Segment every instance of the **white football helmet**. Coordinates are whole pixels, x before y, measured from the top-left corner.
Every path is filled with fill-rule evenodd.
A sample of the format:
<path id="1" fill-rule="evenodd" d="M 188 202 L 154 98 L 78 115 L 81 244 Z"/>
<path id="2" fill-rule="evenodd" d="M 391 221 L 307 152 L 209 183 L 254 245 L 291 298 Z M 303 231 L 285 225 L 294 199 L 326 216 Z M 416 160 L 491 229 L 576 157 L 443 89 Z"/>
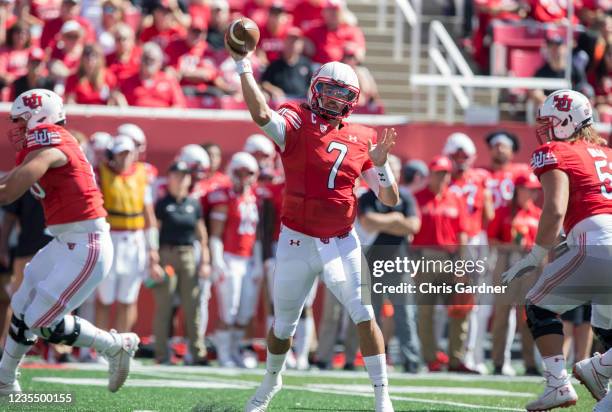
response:
<path id="1" fill-rule="evenodd" d="M 129 123 L 120 125 L 117 129 L 117 134 L 122 135 L 129 136 L 134 142 L 137 148 L 139 153 L 146 152 L 146 136 L 141 128 L 135 124 Z"/>
<path id="2" fill-rule="evenodd" d="M 538 111 L 537 122 L 536 135 L 541 145 L 550 140 L 565 140 L 570 138 L 579 130 L 593 123 L 593 114 L 592 107 L 588 98 L 579 92 L 567 89 L 563 89 L 554 92 L 548 96 Z"/>
<path id="3" fill-rule="evenodd" d="M 206 173 L 210 168 L 210 159 L 208 153 L 200 146 L 196 144 L 190 144 L 181 148 L 175 160 L 176 161 L 181 161 L 187 164 L 191 171 L 197 179 L 203 179 Z"/>
<path id="4" fill-rule="evenodd" d="M 247 186 L 255 182 L 259 167 L 255 158 L 250 154 L 246 152 L 237 152 L 232 157 L 228 165 L 228 173 L 230 177 L 235 184 Z M 248 176 L 241 175 L 237 172 L 245 170 L 248 171 Z"/>
<path id="5" fill-rule="evenodd" d="M 85 153 L 86 157 L 91 164 L 95 167 L 99 164 L 101 159 L 103 159 L 110 147 L 112 143 L 113 139 L 112 135 L 108 133 L 104 132 L 94 132 L 90 137 L 85 148 Z"/>
<path id="6" fill-rule="evenodd" d="M 275 149 L 273 142 L 265 136 L 261 134 L 253 134 L 247 138 L 243 150 L 248 153 L 253 154 L 259 152 L 263 153 L 268 156 L 274 155 Z"/>
<path id="7" fill-rule="evenodd" d="M 349 116 L 358 101 L 360 90 L 359 82 L 356 73 L 349 65 L 339 62 L 330 62 L 321 66 L 314 74 L 311 81 L 308 93 L 308 101 L 311 108 L 314 112 L 326 118 L 339 119 Z"/>
<path id="8" fill-rule="evenodd" d="M 475 159 L 476 153 L 476 148 L 471 138 L 463 133 L 457 132 L 451 134 L 447 139 L 442 151 L 442 154 L 450 158 L 457 169 L 462 170 L 469 168 Z M 468 157 L 458 161 L 459 157 L 455 156 L 460 149 Z"/>
<path id="9" fill-rule="evenodd" d="M 9 139 L 18 151 L 23 147 L 27 131 L 43 124 L 56 124 L 66 120 L 66 115 L 61 97 L 52 91 L 44 89 L 31 89 L 21 94 L 16 98 L 11 107 L 10 116 L 13 123 L 17 123 L 18 119 L 22 119 L 26 121 L 25 131 L 22 126 L 14 127 L 9 130 Z"/>

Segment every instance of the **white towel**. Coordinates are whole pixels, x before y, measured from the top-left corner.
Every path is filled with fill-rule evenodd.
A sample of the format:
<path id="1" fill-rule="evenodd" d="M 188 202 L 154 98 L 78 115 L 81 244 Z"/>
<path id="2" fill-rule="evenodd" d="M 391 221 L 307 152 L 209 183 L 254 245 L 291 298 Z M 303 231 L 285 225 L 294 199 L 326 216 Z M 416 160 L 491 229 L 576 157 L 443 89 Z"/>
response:
<path id="1" fill-rule="evenodd" d="M 330 238 L 328 243 L 324 243 L 320 239 L 316 239 L 316 244 L 323 266 L 323 278 L 327 284 L 332 283 L 337 283 L 346 281 L 347 278 L 344 269 L 339 249 L 336 242 L 337 238 Z"/>

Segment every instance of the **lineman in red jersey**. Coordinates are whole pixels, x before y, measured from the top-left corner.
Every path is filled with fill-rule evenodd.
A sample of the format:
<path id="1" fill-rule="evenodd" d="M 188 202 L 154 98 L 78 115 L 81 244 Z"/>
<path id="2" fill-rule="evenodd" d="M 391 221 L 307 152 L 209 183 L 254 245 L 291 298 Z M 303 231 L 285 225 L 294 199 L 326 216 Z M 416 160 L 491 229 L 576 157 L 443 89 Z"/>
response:
<path id="1" fill-rule="evenodd" d="M 453 167 L 449 189 L 465 200 L 466 206 L 466 219 L 463 223 L 467 239 L 467 251 L 472 260 L 483 259 L 488 255 L 487 238 L 484 228 L 492 220 L 494 213 L 492 199 L 490 192 L 486 187 L 488 172 L 482 169 L 472 168 L 476 155 L 476 148 L 470 137 L 463 133 L 453 133 L 448 138 L 443 150 L 443 154 L 451 159 Z M 470 311 L 467 347 L 465 358 L 465 364 L 467 368 L 486 375 L 487 369 L 484 363 L 484 342 L 486 337 L 488 322 L 492 309 L 490 302 L 479 301 L 477 305 Z M 480 283 L 486 279 L 472 279 L 476 283 Z M 488 277 L 488 271 L 481 276 Z"/>
<path id="2" fill-rule="evenodd" d="M 216 345 L 220 366 L 231 366 L 250 367 L 253 365 L 246 364 L 240 352 L 240 344 L 244 336 L 246 328 L 254 314 L 263 275 L 249 267 L 253 255 L 258 219 L 257 202 L 253 187 L 257 178 L 258 168 L 256 160 L 247 152 L 238 152 L 232 156 L 228 168 L 232 185 L 218 189 L 208 195 L 208 201 L 211 206 L 210 248 L 211 252 L 213 277 L 219 302 L 220 324 L 216 335 Z"/>
<path id="3" fill-rule="evenodd" d="M 574 368 L 574 375 L 585 384 L 595 398 L 600 399 L 606 395 L 609 378 L 612 374 L 612 313 L 610 293 L 606 291 L 612 282 L 612 276 L 609 269 L 612 262 L 612 174 L 610 170 L 612 152 L 594 130 L 591 104 L 583 94 L 569 90 L 560 90 L 549 95 L 539 110 L 537 134 L 540 141 L 544 138 L 548 141 L 534 151 L 531 164 L 543 187 L 544 202 L 535 243 L 530 252 L 502 275 L 502 280 L 507 283 L 533 269 L 541 263 L 563 229 L 567 236 L 568 251 L 546 265 L 538 280 L 526 296 L 528 324 L 545 363 L 546 389 L 540 397 L 526 406 L 527 411 L 540 411 L 575 404 L 577 397 L 565 368 L 565 361 L 562 350 L 563 328 L 559 314 L 591 301 L 593 330 L 608 351 L 577 363 Z M 612 411 L 612 396 L 608 396 L 596 406 L 595 411 Z"/>
<path id="4" fill-rule="evenodd" d="M 316 277 L 321 274 L 327 286 L 344 305 L 357 327 L 364 361 L 374 387 L 376 411 L 393 411 L 388 392 L 384 340 L 375 320 L 371 305 L 364 305 L 361 300 L 361 248 L 353 226 L 357 210 L 354 188 L 356 179 L 362 175 L 384 205 L 396 205 L 399 200 L 398 189 L 387 161 L 387 154 L 396 141 L 395 129 L 386 130 L 376 146 L 372 146 L 377 133 L 369 128 L 346 123 L 344 119 L 349 116 L 359 96 L 359 84 L 355 72 L 348 65 L 337 62 L 326 63 L 313 75 L 308 95 L 308 104 L 284 104 L 277 113 L 270 109 L 253 75 L 248 55 L 238 55 L 226 47 L 236 62 L 241 81 L 244 98 L 253 119 L 275 142 L 283 163 L 286 185 L 281 216 L 283 226 L 280 234 L 274 278 L 274 324 L 268 335 L 267 371 L 262 383 L 245 407 L 245 411 L 265 411 L 272 398 L 282 386 L 281 372 L 306 298 Z"/>
<path id="5" fill-rule="evenodd" d="M 109 361 L 109 390 L 115 392 L 123 385 L 129 371 L 129 363 L 138 346 L 139 337 L 132 333 L 105 332 L 85 320 L 69 314 L 93 293 L 100 281 L 108 274 L 113 258 L 113 250 L 101 193 L 97 187 L 92 169 L 76 140 L 64 129 L 65 115 L 62 99 L 53 92 L 42 89 L 33 89 L 18 96 L 12 106 L 10 115 L 14 126 L 9 132 L 9 138 L 18 151 L 16 168 L 0 180 L 0 204 L 9 204 L 29 190 L 42 202 L 47 227 L 55 239 L 38 252 L 26 267 L 23 282 L 11 301 L 13 315 L 0 366 L 0 396 L 21 391 L 16 375 L 19 364 L 38 336 L 52 343 L 94 348 Z"/>

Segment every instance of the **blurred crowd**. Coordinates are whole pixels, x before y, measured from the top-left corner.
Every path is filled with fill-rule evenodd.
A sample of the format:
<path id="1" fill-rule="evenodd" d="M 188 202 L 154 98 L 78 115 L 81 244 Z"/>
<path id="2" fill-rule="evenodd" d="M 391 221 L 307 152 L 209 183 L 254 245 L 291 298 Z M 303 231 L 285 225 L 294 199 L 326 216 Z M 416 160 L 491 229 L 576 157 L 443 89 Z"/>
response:
<path id="1" fill-rule="evenodd" d="M 88 137 L 74 131 L 93 166 L 105 200 L 115 252 L 112 270 L 93 296 L 78 310 L 78 315 L 122 332 L 132 330 L 137 321 L 151 320 L 152 337 L 143 337 L 144 349 L 140 355 L 154 357 L 157 363 L 207 365 L 215 357 L 221 366 L 255 367 L 262 350 L 254 325 L 271 324 L 274 309 L 270 301 L 276 243 L 281 227 L 279 215 L 284 185 L 283 170 L 272 142 L 263 135 L 246 136 L 243 150 L 224 160 L 219 146 L 213 143 L 191 144 L 180 149 L 167 169 L 161 171 L 146 162 L 147 138 L 136 124 L 123 124 L 118 129 L 98 132 Z M 485 259 L 487 269 L 471 281 L 499 286 L 501 273 L 533 246 L 541 209 L 541 188 L 527 164 L 513 162 L 520 140 L 508 130 L 493 130 L 485 136 L 472 136 L 487 141 L 488 153 L 477 153 L 472 137 L 457 132 L 449 136 L 440 154 L 428 160 L 390 158 L 390 163 L 401 185 L 399 205 L 391 209 L 381 204 L 362 182 L 356 191 L 359 207 L 356 225 L 367 263 L 404 257 L 415 259 Z M 539 375 L 539 363 L 520 300 L 452 294 L 372 295 L 372 303 L 386 339 L 390 362 L 409 373 L 425 370 L 515 375 L 519 357 L 524 365 L 518 368 L 524 374 Z M 314 284 L 300 320 L 288 366 L 300 369 L 341 367 L 350 370 L 361 364 L 355 328 L 332 293 Z M 40 204 L 28 193 L 4 209 L 0 233 L 0 262 L 4 274 L 0 291 L 0 312 L 9 315 L 8 298 L 20 285 L 25 265 L 50 238 L 45 234 Z M 566 355 L 577 360 L 590 356 L 593 339 L 589 325 L 589 307 L 581 307 L 564 315 Z M 56 347 L 44 350 L 49 361 L 78 359 L 88 362 L 102 361 L 95 354 L 83 349 L 75 353 Z M 443 286 L 453 275 L 432 271 L 417 275 L 412 282 Z M 137 305 L 142 285 L 151 290 L 156 305 L 139 314 Z M 320 303 L 320 319 L 316 325 L 312 308 L 316 298 Z M 411 282 L 406 274 L 391 282 Z M 2 317 L 0 328 L 6 330 L 6 318 Z M 210 305 L 213 293 L 217 304 Z"/>
<path id="2" fill-rule="evenodd" d="M 230 22 L 241 15 L 250 17 L 259 25 L 261 36 L 259 46 L 253 60 L 256 76 L 274 106 L 288 99 L 305 99 L 311 74 L 320 64 L 332 60 L 342 61 L 354 67 L 359 75 L 363 90 L 359 105 L 364 112 L 381 113 L 383 109 L 372 77 L 362 63 L 365 56 L 365 40 L 354 16 L 341 0 L 301 0 L 285 1 L 263 0 L 236 1 L 220 0 L 102 0 L 0 0 L 0 88 L 2 101 L 10 101 L 23 91 L 36 87 L 52 89 L 70 103 L 125 106 L 164 107 L 244 108 L 234 65 L 224 47 L 224 34 Z"/>

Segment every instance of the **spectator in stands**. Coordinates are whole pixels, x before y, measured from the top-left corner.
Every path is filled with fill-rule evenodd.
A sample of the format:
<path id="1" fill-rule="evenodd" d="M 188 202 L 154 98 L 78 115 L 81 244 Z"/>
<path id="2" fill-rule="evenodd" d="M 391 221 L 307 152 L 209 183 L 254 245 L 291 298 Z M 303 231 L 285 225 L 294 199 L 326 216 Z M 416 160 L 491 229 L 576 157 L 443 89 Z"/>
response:
<path id="1" fill-rule="evenodd" d="M 123 0 L 104 0 L 101 9 L 102 15 L 100 27 L 98 29 L 97 36 L 98 42 L 102 48 L 104 55 L 108 55 L 115 51 L 115 39 L 114 32 L 117 25 L 123 20 L 124 17 Z"/>
<path id="2" fill-rule="evenodd" d="M 266 18 L 268 17 L 268 13 L 269 9 L 273 6 L 276 0 L 246 0 L 242 8 L 241 13 L 243 16 L 247 16 L 256 22 L 260 28 L 264 27 L 266 23 Z M 283 4 L 279 3 L 275 3 L 278 4 Z"/>
<path id="3" fill-rule="evenodd" d="M 207 35 L 207 42 L 212 49 L 216 51 L 224 51 L 224 36 L 227 28 L 230 22 L 229 6 L 226 0 L 213 0 L 211 3 L 211 15 Z"/>
<path id="4" fill-rule="evenodd" d="M 81 26 L 86 42 L 94 42 L 96 38 L 94 29 L 90 22 L 80 15 L 81 7 L 81 0 L 63 0 L 61 5 L 59 17 L 46 21 L 40 39 L 40 45 L 44 50 L 48 47 L 53 46 L 53 42 L 63 40 L 56 37 L 59 35 L 62 30 L 66 22 L 75 21 Z"/>
<path id="5" fill-rule="evenodd" d="M 199 16 L 193 18 L 186 39 L 178 38 L 171 42 L 166 49 L 166 54 L 168 67 L 166 71 L 173 71 L 180 82 L 184 93 L 190 95 L 204 95 L 221 96 L 235 93 L 236 89 L 229 86 L 219 74 L 219 70 L 210 58 L 206 56 L 207 44 L 206 39 L 206 23 Z"/>
<path id="6" fill-rule="evenodd" d="M 148 22 L 143 22 L 143 28 L 140 34 L 140 43 L 153 42 L 157 43 L 160 47 L 165 48 L 172 39 L 177 36 L 184 37 L 186 33 L 185 28 L 188 23 L 189 16 L 183 14 L 178 5 L 177 0 L 159 0 L 155 3 L 151 17 Z"/>
<path id="7" fill-rule="evenodd" d="M 282 53 L 280 58 L 272 62 L 266 69 L 262 76 L 261 83 L 263 90 L 268 93 L 273 100 L 280 101 L 285 98 L 295 98 L 302 99 L 306 98 L 312 74 L 310 59 L 302 55 L 304 44 L 302 32 L 299 28 L 295 27 L 288 30 L 285 40 Z"/>
<path id="8" fill-rule="evenodd" d="M 284 40 L 287 35 L 289 15 L 282 3 L 275 3 L 270 6 L 265 23 L 265 25 L 261 26 L 259 43 L 256 50 L 256 54 L 263 65 L 266 66 L 271 62 L 277 60 L 281 55 L 284 45 Z"/>
<path id="9" fill-rule="evenodd" d="M 40 21 L 46 22 L 56 18 L 60 15 L 60 11 L 62 3 L 62 0 L 30 0 L 30 1 L 22 3 L 25 8 L 31 9 L 32 16 Z"/>
<path id="10" fill-rule="evenodd" d="M 113 73 L 106 68 L 102 49 L 96 45 L 85 45 L 82 57 L 77 73 L 67 79 L 65 93 L 65 99 L 66 103 L 109 105 L 126 105 L 127 103 L 123 100 L 118 102 L 123 96 L 116 92 L 117 80 Z"/>
<path id="11" fill-rule="evenodd" d="M 190 0 L 188 7 L 188 12 L 192 20 L 195 19 L 199 19 L 205 22 L 208 27 L 211 17 L 211 11 L 210 7 L 209 0 Z"/>
<path id="12" fill-rule="evenodd" d="M 567 46 L 563 37 L 558 34 L 547 35 L 545 54 L 546 61 L 543 66 L 538 69 L 533 77 L 548 78 L 565 78 L 565 70 L 567 66 Z M 572 85 L 574 90 L 578 90 L 589 97 L 593 95 L 592 88 L 589 86 L 584 72 L 575 67 L 572 67 Z M 548 94 L 552 93 L 554 90 L 533 89 L 529 93 L 529 97 L 534 103 L 535 107 L 539 107 L 543 102 Z"/>
<path id="13" fill-rule="evenodd" d="M 82 55 L 84 43 L 83 34 L 83 30 L 80 24 L 75 20 L 65 22 L 61 30 L 61 39 L 55 45 L 51 53 L 49 65 L 49 71 L 51 75 L 61 83 L 64 83 L 66 79 L 77 71 Z"/>
<path id="14" fill-rule="evenodd" d="M 347 64 L 353 68 L 358 78 L 360 89 L 360 93 L 357 107 L 365 107 L 370 112 L 381 112 L 383 105 L 379 95 L 376 82 L 372 74 L 367 67 L 362 65 L 365 49 L 359 47 L 353 43 L 346 43 L 344 46 L 344 52 L 342 62 Z"/>
<path id="15" fill-rule="evenodd" d="M 0 46 L 4 45 L 7 40 L 7 30 L 16 22 L 17 18 L 14 13 L 15 5 L 15 0 L 0 0 Z"/>
<path id="16" fill-rule="evenodd" d="M 173 76 L 161 71 L 164 56 L 160 47 L 156 43 L 150 42 L 143 46 L 141 62 L 139 71 L 129 77 L 119 80 L 119 88 L 129 105 L 133 106 L 156 107 L 185 107 L 185 97 L 177 81 Z"/>
<path id="17" fill-rule="evenodd" d="M 612 45 L 609 45 L 605 53 L 604 58 L 597 69 L 597 83 L 595 89 L 595 106 L 602 122 L 612 123 Z"/>
<path id="18" fill-rule="evenodd" d="M 172 165 L 168 174 L 167 194 L 155 204 L 155 212 L 160 228 L 160 262 L 167 272 L 172 271 L 175 276 L 168 276 L 153 287 L 156 303 L 154 326 L 156 362 L 167 363 L 171 360 L 168 351 L 168 332 L 171 326 L 175 293 L 178 292 L 184 317 L 185 329 L 189 344 L 190 364 L 206 364 L 206 352 L 203 339 L 204 330 L 200 328 L 200 304 L 201 292 L 198 279 L 208 277 L 210 273 L 210 259 L 208 254 L 207 235 L 199 200 L 188 195 L 191 182 L 190 166 L 180 160 Z M 200 241 L 200 250 L 204 252 L 198 267 L 196 267 L 196 254 L 194 246 L 196 239 Z"/>
<path id="19" fill-rule="evenodd" d="M 7 32 L 8 37 L 5 47 L 0 48 L 0 89 L 11 84 L 16 78 L 27 74 L 27 65 L 30 45 L 31 43 L 30 38 L 29 27 L 21 22 L 16 22 Z"/>
<path id="20" fill-rule="evenodd" d="M 139 71 L 141 56 L 142 51 L 140 47 L 135 44 L 135 35 L 133 29 L 128 25 L 124 23 L 119 23 L 115 28 L 114 33 L 115 47 L 115 51 L 106 57 L 106 65 L 111 72 L 120 80 L 130 76 Z"/>
<path id="21" fill-rule="evenodd" d="M 353 42 L 358 49 L 365 51 L 365 39 L 362 31 L 358 26 L 349 24 L 345 17 L 347 13 L 346 7 L 343 0 L 326 0 L 325 6 L 322 14 L 324 22 L 316 26 L 306 32 L 305 54 L 310 57 L 316 63 L 324 64 L 330 61 L 340 61 L 344 53 L 343 46 L 348 42 Z"/>
<path id="22" fill-rule="evenodd" d="M 323 7 L 326 1 L 327 0 L 301 0 L 296 6 L 293 11 L 293 24 L 305 31 L 319 25 L 323 22 L 322 17 Z"/>
<path id="23" fill-rule="evenodd" d="M 558 22 L 567 18 L 567 1 L 534 0 L 528 0 L 527 3 L 530 9 L 529 13 L 529 17 L 541 23 L 553 23 Z M 578 16 L 582 7 L 582 2 L 578 0 L 573 0 L 575 12 L 574 15 L 573 24 L 579 24 Z"/>
<path id="24" fill-rule="evenodd" d="M 50 90 L 54 90 L 55 84 L 54 80 L 47 76 L 44 63 L 45 61 L 45 54 L 43 50 L 39 48 L 32 48 L 29 53 L 26 74 L 16 79 L 12 84 L 11 99 L 15 98 L 25 91 L 35 88 L 41 88 Z"/>

